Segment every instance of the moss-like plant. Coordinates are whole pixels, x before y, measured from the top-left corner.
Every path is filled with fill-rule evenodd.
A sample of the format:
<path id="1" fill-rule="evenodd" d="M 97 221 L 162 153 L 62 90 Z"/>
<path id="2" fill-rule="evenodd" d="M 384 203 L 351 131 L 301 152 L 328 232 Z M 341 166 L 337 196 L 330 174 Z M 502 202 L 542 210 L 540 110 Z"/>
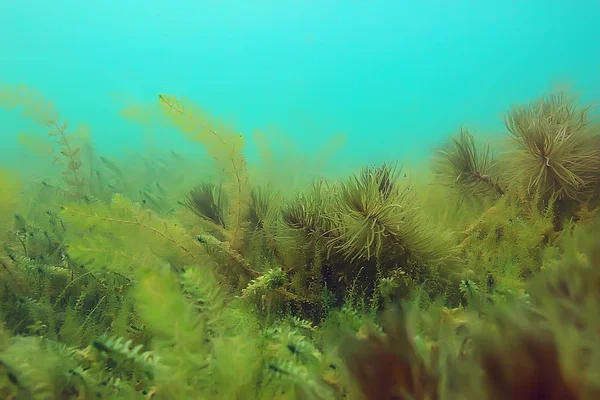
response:
<path id="1" fill-rule="evenodd" d="M 384 336 L 375 331 L 368 332 L 363 338 L 347 337 L 342 347 L 342 353 L 346 365 L 365 399 L 370 400 L 396 398 L 401 400 L 418 399 L 440 399 L 440 382 L 442 378 L 440 373 L 435 367 L 435 354 L 430 354 L 430 358 L 419 353 L 410 332 L 411 328 L 402 315 L 395 321 L 386 325 L 388 335 Z"/>
<path id="2" fill-rule="evenodd" d="M 109 206 L 99 202 L 84 206 L 76 205 L 65 207 L 62 214 L 69 224 L 82 230 L 82 234 L 70 234 L 68 238 L 69 254 L 80 262 L 84 262 L 94 271 L 98 273 L 115 272 L 130 277 L 134 276 L 136 268 L 158 266 L 166 261 L 179 266 L 207 260 L 207 256 L 197 241 L 175 222 L 160 218 L 153 212 L 144 208 L 138 203 L 134 203 L 122 196 L 116 195 Z"/>

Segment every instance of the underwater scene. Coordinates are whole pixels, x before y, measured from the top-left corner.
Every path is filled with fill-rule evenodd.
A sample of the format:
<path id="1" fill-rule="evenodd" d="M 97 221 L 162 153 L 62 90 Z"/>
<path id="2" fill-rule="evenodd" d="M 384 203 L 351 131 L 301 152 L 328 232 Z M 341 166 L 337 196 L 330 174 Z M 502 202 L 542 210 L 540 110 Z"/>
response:
<path id="1" fill-rule="evenodd" d="M 201 399 L 403 400 L 600 399 L 600 113 L 600 4 L 594 1 L 331 1 L 136 1 L 20 1 L 0 4 L 0 140 L 0 399 Z"/>

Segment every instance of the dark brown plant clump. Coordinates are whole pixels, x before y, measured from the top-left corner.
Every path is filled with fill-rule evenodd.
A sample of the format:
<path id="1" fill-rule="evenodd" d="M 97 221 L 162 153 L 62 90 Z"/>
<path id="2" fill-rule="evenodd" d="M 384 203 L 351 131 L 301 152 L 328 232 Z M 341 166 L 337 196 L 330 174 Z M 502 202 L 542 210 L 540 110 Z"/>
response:
<path id="1" fill-rule="evenodd" d="M 364 338 L 348 338 L 342 347 L 342 356 L 353 379 L 357 382 L 365 400 L 435 400 L 440 398 L 439 394 L 440 376 L 417 352 L 405 320 L 398 319 L 391 322 L 385 335 L 370 331 Z"/>
<path id="2" fill-rule="evenodd" d="M 499 342 L 492 345 L 484 342 L 481 357 L 481 366 L 484 372 L 488 396 L 489 400 L 501 400 L 505 399 L 526 400 L 540 399 L 555 400 L 576 400 L 585 398 L 582 385 L 578 376 L 565 376 L 555 340 L 550 334 L 536 330 L 527 330 L 517 328 L 516 332 L 503 335 Z"/>
<path id="3" fill-rule="evenodd" d="M 195 187 L 188 193 L 184 203 L 193 213 L 200 217 L 208 220 L 221 227 L 225 228 L 224 210 L 225 204 L 224 194 L 220 185 L 215 185 L 211 183 L 201 183 Z"/>

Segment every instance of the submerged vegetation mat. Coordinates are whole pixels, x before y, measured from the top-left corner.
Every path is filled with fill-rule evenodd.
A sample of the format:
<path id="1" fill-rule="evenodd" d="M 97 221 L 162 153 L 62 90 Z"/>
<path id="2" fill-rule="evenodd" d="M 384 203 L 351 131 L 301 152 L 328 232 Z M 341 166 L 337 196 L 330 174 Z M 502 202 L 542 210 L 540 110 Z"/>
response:
<path id="1" fill-rule="evenodd" d="M 600 189 L 600 127 L 587 107 L 559 92 L 506 111 L 506 146 L 497 150 L 465 128 L 447 141 L 427 166 L 411 172 L 394 162 L 365 167 L 340 179 L 306 179 L 304 186 L 288 183 L 298 168 L 280 173 L 266 134 L 254 133 L 262 164 L 248 164 L 245 152 L 246 138 L 190 100 L 160 94 L 154 104 L 131 106 L 120 114 L 132 122 L 177 130 L 206 153 L 195 158 L 164 149 L 142 152 L 123 161 L 96 152 L 89 127 L 71 127 L 51 102 L 27 86 L 1 85 L 1 111 L 19 113 L 41 127 L 39 132 L 18 134 L 18 142 L 31 153 L 32 165 L 9 166 L 0 175 L 0 399 L 23 399 L 587 399 L 600 398 L 600 243 L 598 210 Z"/>

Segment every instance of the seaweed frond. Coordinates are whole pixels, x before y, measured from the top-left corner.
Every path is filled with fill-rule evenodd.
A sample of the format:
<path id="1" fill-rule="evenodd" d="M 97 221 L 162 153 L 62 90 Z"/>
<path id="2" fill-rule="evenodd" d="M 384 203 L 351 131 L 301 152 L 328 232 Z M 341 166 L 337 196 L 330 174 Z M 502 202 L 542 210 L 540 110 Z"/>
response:
<path id="1" fill-rule="evenodd" d="M 488 335 L 481 339 L 481 366 L 484 371 L 489 400 L 511 399 L 520 400 L 538 399 L 573 400 L 586 398 L 577 377 L 566 377 L 561 367 L 561 360 L 556 340 L 550 333 L 525 327 L 515 322 L 510 322 L 498 340 L 492 340 Z"/>

